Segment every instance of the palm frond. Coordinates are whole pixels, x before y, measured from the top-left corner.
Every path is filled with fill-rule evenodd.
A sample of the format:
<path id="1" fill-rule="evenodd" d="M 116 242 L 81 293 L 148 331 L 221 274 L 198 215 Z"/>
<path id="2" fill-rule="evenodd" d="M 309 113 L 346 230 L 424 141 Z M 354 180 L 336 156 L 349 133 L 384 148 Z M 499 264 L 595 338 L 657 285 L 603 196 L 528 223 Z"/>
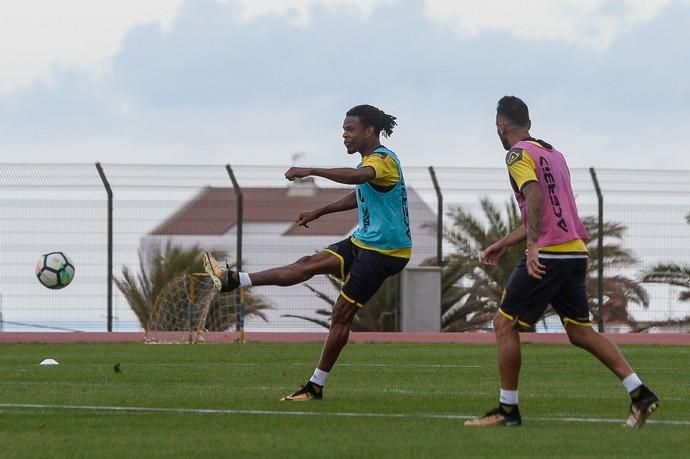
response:
<path id="1" fill-rule="evenodd" d="M 659 321 L 651 322 L 647 323 L 642 326 L 637 327 L 636 331 L 643 332 L 653 328 L 659 328 L 663 329 L 666 328 L 679 327 L 684 328 L 690 324 L 690 314 L 680 319 L 675 319 L 663 321 Z"/>
<path id="2" fill-rule="evenodd" d="M 627 227 L 619 222 L 605 221 L 603 223 L 603 234 L 605 238 L 610 238 L 622 240 Z M 598 238 L 598 217 L 588 216 L 582 219 L 583 224 L 593 240 L 596 241 Z"/>
<path id="3" fill-rule="evenodd" d="M 326 294 L 316 289 L 310 285 L 306 283 L 302 284 L 309 290 L 314 293 L 317 297 L 331 306 L 335 303 L 335 299 L 332 298 Z"/>
<path id="4" fill-rule="evenodd" d="M 643 277 L 643 282 L 658 283 L 670 284 L 671 285 L 690 288 L 690 266 L 683 266 L 675 264 L 658 264 L 650 269 Z"/>
<path id="5" fill-rule="evenodd" d="M 281 317 L 292 318 L 294 318 L 302 320 L 316 324 L 321 326 L 327 329 L 330 329 L 330 323 L 329 321 L 325 321 L 321 319 L 298 315 L 288 314 L 283 314 L 285 315 L 281 315 Z"/>

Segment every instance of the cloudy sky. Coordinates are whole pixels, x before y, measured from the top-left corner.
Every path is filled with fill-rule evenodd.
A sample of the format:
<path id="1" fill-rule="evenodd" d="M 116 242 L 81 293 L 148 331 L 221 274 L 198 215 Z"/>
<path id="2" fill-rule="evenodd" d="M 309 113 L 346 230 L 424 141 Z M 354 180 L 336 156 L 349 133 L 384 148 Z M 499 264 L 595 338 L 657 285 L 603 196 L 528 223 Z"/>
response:
<path id="1" fill-rule="evenodd" d="M 399 117 L 399 126 L 388 143 L 409 165 L 500 166 L 504 156 L 494 128 L 495 102 L 506 93 L 522 96 L 531 107 L 534 135 L 550 141 L 567 154 L 572 167 L 690 169 L 690 16 L 690 0 L 525 0 L 521 1 L 383 0 L 73 0 L 65 3 L 44 0 L 0 0 L 0 151 L 3 162 L 100 162 L 239 164 L 290 164 L 292 154 L 303 151 L 302 164 L 332 165 L 348 163 L 340 138 L 343 113 L 353 105 L 370 102 Z"/>

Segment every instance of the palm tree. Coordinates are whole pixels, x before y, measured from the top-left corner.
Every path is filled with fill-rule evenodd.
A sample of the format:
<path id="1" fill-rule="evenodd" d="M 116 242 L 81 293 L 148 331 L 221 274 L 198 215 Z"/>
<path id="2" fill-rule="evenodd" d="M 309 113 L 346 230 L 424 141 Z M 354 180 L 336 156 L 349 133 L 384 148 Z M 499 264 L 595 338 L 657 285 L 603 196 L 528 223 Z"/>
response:
<path id="1" fill-rule="evenodd" d="M 478 255 L 483 248 L 513 231 L 521 222 L 520 214 L 513 200 L 504 207 L 508 220 L 504 220 L 502 214 L 490 199 L 484 198 L 479 201 L 487 224 L 483 224 L 473 215 L 459 206 L 451 209 L 448 215 L 452 220 L 452 227 L 444 229 L 444 238 L 455 248 L 455 252 L 445 257 L 442 263 L 442 289 L 441 322 L 443 331 L 469 331 L 487 328 L 497 309 L 505 285 L 511 272 L 525 248 L 524 242 L 507 252 L 495 267 L 490 267 L 479 262 Z"/>
<path id="2" fill-rule="evenodd" d="M 114 278 L 115 284 L 124 296 L 143 328 L 146 328 L 157 301 L 170 303 L 169 307 L 182 309 L 173 315 L 180 318 L 186 317 L 187 301 L 177 293 L 176 286 L 181 285 L 184 291 L 194 273 L 204 272 L 200 248 L 196 245 L 187 249 L 174 245 L 169 241 L 162 250 L 158 245 L 151 251 L 145 264 L 141 251 L 138 252 L 139 264 L 139 274 L 134 274 L 126 265 L 122 270 L 122 278 Z M 262 311 L 271 306 L 247 292 L 244 299 L 245 307 L 245 316 L 257 316 L 267 320 Z M 218 294 L 214 293 L 208 313 L 208 318 L 214 318 L 219 315 L 219 308 L 227 309 L 229 302 L 234 302 L 234 295 Z M 235 314 L 226 314 L 224 320 L 211 320 L 214 329 L 220 331 L 228 329 L 236 320 Z M 182 320 L 170 320 L 167 329 L 178 329 Z M 224 254 L 217 254 L 220 259 Z"/>
<path id="3" fill-rule="evenodd" d="M 606 241 L 603 246 L 603 262 L 605 275 L 603 281 L 603 296 L 605 300 L 603 304 L 603 323 L 615 322 L 625 324 L 635 331 L 640 331 L 637 323 L 628 311 L 628 306 L 632 303 L 639 304 L 645 308 L 649 307 L 649 297 L 643 286 L 637 281 L 621 275 L 606 275 L 606 272 L 631 267 L 638 263 L 631 250 L 623 248 L 622 243 L 624 234 L 627 229 L 624 225 L 614 222 L 603 222 L 603 235 Z M 601 316 L 597 302 L 598 275 L 597 277 L 599 260 L 598 245 L 598 223 L 597 218 L 591 216 L 583 218 L 583 223 L 591 236 L 587 244 L 590 257 L 588 265 L 588 274 L 587 285 L 589 305 L 595 324 Z"/>
<path id="4" fill-rule="evenodd" d="M 487 197 L 480 200 L 486 224 L 482 224 L 478 219 L 460 207 L 453 208 L 448 214 L 453 220 L 452 227 L 445 230 L 445 238 L 455 247 L 455 252 L 443 260 L 442 325 L 444 331 L 468 331 L 487 328 L 497 310 L 503 290 L 510 274 L 525 250 L 524 242 L 507 252 L 495 267 L 484 265 L 479 262 L 477 254 L 491 243 L 505 236 L 523 222 L 514 200 L 505 205 L 506 220 L 496 206 Z M 622 275 L 612 275 L 604 278 L 604 292 L 606 299 L 604 306 L 604 321 L 619 320 L 635 329 L 636 323 L 627 311 L 628 304 L 635 303 L 648 307 L 647 292 L 636 282 Z M 630 250 L 622 248 L 621 241 L 626 228 L 620 224 L 608 222 L 604 224 L 604 235 L 607 241 L 604 245 L 603 260 L 605 271 L 634 265 L 636 261 Z M 592 260 L 589 264 L 588 291 L 590 298 L 590 308 L 593 312 L 594 319 L 598 321 L 598 311 L 594 298 L 597 286 L 596 274 L 598 262 L 596 227 L 596 219 L 589 217 L 582 220 L 593 238 L 587 241 Z M 550 307 L 544 317 L 554 314 Z"/>
<path id="5" fill-rule="evenodd" d="M 386 331 L 396 331 L 395 313 L 397 309 L 397 305 L 399 286 L 399 276 L 395 275 L 386 279 L 381 287 L 377 292 L 367 303 L 365 308 L 360 308 L 354 318 L 352 325 L 352 331 L 361 332 Z M 304 320 L 321 326 L 330 329 L 330 319 L 332 307 L 335 303 L 336 299 L 308 284 L 303 284 L 320 299 L 329 305 L 329 309 L 320 309 L 316 310 L 317 317 L 312 317 L 289 314 L 281 316 Z M 339 291 L 342 286 L 342 281 L 329 276 L 328 278 L 332 286 Z"/>
<path id="6" fill-rule="evenodd" d="M 666 284 L 683 288 L 680 292 L 678 298 L 679 301 L 690 301 L 690 265 L 682 265 L 675 263 L 662 263 L 653 267 L 643 275 L 643 282 L 658 283 Z M 687 317 L 676 320 L 662 321 L 647 325 L 650 327 L 655 326 L 667 326 L 690 325 L 690 316 Z M 690 212 L 686 217 L 687 224 L 690 224 Z"/>

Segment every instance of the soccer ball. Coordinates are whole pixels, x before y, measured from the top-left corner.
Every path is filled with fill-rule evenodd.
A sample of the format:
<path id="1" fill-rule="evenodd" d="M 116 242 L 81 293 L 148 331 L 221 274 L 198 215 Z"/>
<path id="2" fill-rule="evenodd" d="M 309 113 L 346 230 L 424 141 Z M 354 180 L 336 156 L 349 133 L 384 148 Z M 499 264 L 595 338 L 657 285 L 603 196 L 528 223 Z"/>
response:
<path id="1" fill-rule="evenodd" d="M 61 289 L 67 286 L 73 279 L 75 272 L 75 268 L 73 263 L 67 255 L 62 252 L 51 252 L 41 256 L 37 262 L 35 272 L 40 283 L 46 287 L 52 289 Z"/>

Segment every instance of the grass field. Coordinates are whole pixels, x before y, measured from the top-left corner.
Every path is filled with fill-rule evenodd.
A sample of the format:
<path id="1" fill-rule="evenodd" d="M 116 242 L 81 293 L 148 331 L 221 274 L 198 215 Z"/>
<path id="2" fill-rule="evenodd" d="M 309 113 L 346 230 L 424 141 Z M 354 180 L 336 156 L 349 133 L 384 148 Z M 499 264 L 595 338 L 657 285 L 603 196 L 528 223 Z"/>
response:
<path id="1" fill-rule="evenodd" d="M 327 384 L 324 401 L 304 403 L 278 402 L 279 397 L 301 385 L 311 373 L 321 345 L 315 344 L 271 344 L 251 343 L 244 345 L 44 344 L 4 344 L 0 360 L 0 457 L 22 457 L 202 457 L 396 457 L 690 457 L 690 348 L 681 346 L 627 346 L 622 349 L 639 373 L 661 397 L 662 405 L 646 428 L 628 432 L 621 426 L 628 409 L 628 398 L 619 381 L 585 352 L 565 345 L 524 345 L 521 390 L 522 428 L 465 428 L 462 421 L 495 406 L 498 391 L 494 347 L 477 345 L 350 344 Z M 59 367 L 38 366 L 40 360 L 50 357 L 60 362 Z M 118 362 L 121 372 L 113 371 Z"/>

